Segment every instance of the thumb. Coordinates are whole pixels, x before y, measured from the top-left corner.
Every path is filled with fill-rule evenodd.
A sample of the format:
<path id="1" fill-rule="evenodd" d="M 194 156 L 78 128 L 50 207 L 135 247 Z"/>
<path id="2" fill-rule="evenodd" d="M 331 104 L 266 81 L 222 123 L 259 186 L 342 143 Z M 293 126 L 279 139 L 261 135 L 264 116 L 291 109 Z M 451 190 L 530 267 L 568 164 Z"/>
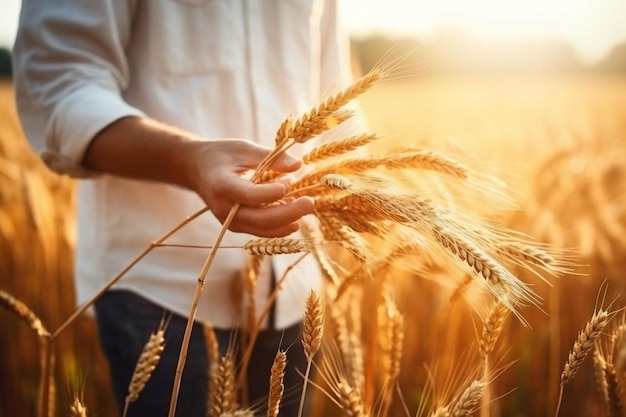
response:
<path id="1" fill-rule="evenodd" d="M 302 164 L 302 160 L 286 153 L 284 153 L 277 158 L 271 166 L 271 170 L 282 172 L 291 172 L 297 170 Z"/>

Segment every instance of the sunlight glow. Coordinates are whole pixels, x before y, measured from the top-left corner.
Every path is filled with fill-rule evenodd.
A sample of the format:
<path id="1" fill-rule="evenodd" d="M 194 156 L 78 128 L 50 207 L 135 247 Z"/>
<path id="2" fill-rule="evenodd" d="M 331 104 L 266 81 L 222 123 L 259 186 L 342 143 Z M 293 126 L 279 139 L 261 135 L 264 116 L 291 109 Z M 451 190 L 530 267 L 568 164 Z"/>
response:
<path id="1" fill-rule="evenodd" d="M 626 40 L 626 26 L 623 21 L 626 14 L 626 0 L 603 0 L 599 2 L 591 0 L 452 0 L 425 1 L 389 0 L 385 1 L 367 0 L 340 0 L 342 7 L 342 17 L 352 32 L 359 35 L 375 32 L 392 33 L 398 35 L 418 35 L 422 37 L 433 37 L 449 33 L 460 34 L 494 42 L 546 39 L 569 41 L 574 47 L 582 60 L 591 61 L 602 58 L 616 43 Z"/>

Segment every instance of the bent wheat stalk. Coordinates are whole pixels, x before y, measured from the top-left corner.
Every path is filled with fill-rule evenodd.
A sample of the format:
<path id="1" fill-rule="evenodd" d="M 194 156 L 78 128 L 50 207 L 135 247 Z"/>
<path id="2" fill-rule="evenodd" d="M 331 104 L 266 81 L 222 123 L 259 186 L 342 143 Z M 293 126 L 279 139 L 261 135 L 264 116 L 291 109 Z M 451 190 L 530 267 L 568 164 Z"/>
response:
<path id="1" fill-rule="evenodd" d="M 164 330 L 163 326 L 161 326 L 155 333 L 151 334 L 139 357 L 128 388 L 128 394 L 125 400 L 125 404 L 123 413 L 123 417 L 127 415 L 130 404 L 138 399 L 141 392 L 151 377 L 154 370 L 158 364 L 161 358 L 165 343 Z"/>
<path id="2" fill-rule="evenodd" d="M 304 318 L 303 337 L 302 342 L 307 363 L 298 413 L 298 417 L 302 416 L 307 387 L 311 369 L 313 358 L 319 349 L 322 341 L 324 320 L 324 311 L 321 299 L 315 291 L 311 290 L 307 299 L 306 304 Z"/>
<path id="3" fill-rule="evenodd" d="M 587 323 L 584 329 L 580 331 L 572 349 L 569 354 L 562 373 L 561 378 L 560 391 L 557 405 L 555 413 L 555 417 L 559 415 L 564 388 L 567 383 L 571 382 L 579 369 L 581 364 L 584 359 L 592 349 L 604 329 L 607 325 L 610 319 L 608 311 L 602 309 L 595 312 L 591 319 Z"/>

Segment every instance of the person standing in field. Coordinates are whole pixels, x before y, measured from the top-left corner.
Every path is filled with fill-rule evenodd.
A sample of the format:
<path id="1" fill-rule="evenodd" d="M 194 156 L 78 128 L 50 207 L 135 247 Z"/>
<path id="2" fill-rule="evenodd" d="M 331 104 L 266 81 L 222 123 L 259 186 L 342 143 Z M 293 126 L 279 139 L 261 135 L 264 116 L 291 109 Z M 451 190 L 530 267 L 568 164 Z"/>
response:
<path id="1" fill-rule="evenodd" d="M 286 187 L 281 182 L 255 186 L 240 175 L 256 167 L 272 147 L 276 129 L 288 114 L 298 114 L 320 100 L 320 93 L 338 89 L 350 82 L 346 36 L 339 29 L 336 0 L 24 0 L 14 50 L 15 91 L 20 121 L 29 140 L 51 170 L 83 179 L 78 184 L 78 234 L 75 274 L 78 304 L 89 299 L 148 245 L 185 218 L 207 205 L 211 210 L 175 234 L 167 243 L 210 246 L 233 204 L 241 204 L 222 245 L 241 246 L 255 235 L 270 238 L 296 233 L 298 219 L 314 210 L 312 199 L 304 197 L 275 204 L 285 195 Z M 129 416 L 166 416 L 182 337 L 198 274 L 208 252 L 202 250 L 169 247 L 155 249 L 96 303 L 96 314 L 102 347 L 109 361 L 115 397 L 121 411 L 135 364 L 150 333 L 156 330 L 166 311 L 174 313 L 166 331 L 166 350 L 148 385 L 129 410 Z M 256 345 L 249 373 L 248 392 L 252 403 L 266 395 L 271 363 L 277 350 L 295 344 L 300 338 L 302 312 L 309 289 L 319 286 L 317 267 L 308 260 L 297 265 L 282 289 Z M 236 276 L 246 267 L 247 258 L 243 250 L 220 250 L 208 274 L 197 317 L 214 324 L 223 350 L 242 315 L 240 306 L 230 301 Z M 207 350 L 200 325 L 195 323 L 179 396 L 177 416 L 206 417 L 208 366 Z M 294 258 L 283 256 L 265 262 L 260 270 L 256 297 L 257 317 L 276 281 Z M 295 369 L 304 369 L 305 360 L 296 345 L 290 351 L 285 388 L 303 384 Z M 271 169 L 291 173 L 300 167 L 300 159 L 284 155 Z M 296 415 L 297 401 L 290 402 L 280 415 Z"/>

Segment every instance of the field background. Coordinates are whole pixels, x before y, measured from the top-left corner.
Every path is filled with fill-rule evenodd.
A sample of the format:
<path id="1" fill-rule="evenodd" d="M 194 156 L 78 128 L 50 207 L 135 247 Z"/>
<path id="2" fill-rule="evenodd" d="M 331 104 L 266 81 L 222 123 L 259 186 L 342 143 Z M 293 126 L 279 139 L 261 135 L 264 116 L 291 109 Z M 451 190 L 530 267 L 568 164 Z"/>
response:
<path id="1" fill-rule="evenodd" d="M 511 364 L 495 379 L 491 416 L 553 416 L 558 394 L 560 372 L 577 334 L 593 313 L 602 282 L 609 281 L 605 305 L 625 289 L 626 235 L 625 184 L 626 146 L 626 77 L 593 74 L 464 76 L 423 74 L 389 81 L 363 97 L 362 105 L 373 130 L 428 149 L 436 149 L 504 179 L 521 209 L 500 214 L 502 221 L 539 239 L 581 249 L 581 274 L 552 279 L 553 287 L 527 276 L 543 299 L 545 313 L 531 307 L 523 311 L 533 328 L 525 328 L 510 317 L 498 346 L 502 365 Z M 10 83 L 0 84 L 0 287 L 27 303 L 52 331 L 73 312 L 72 249 L 74 244 L 73 181 L 48 172 L 29 149 L 17 124 Z M 413 416 L 428 381 L 428 369 L 436 369 L 458 383 L 464 376 L 464 359 L 475 347 L 483 305 L 450 302 L 450 289 L 442 287 L 437 275 L 422 278 L 398 272 L 396 285 L 405 289 L 395 302 L 405 315 L 406 333 L 400 386 Z M 106 365 L 99 350 L 94 324 L 85 317 L 64 334 L 57 345 L 56 375 L 58 416 L 67 415 L 69 399 L 84 386 L 84 400 L 92 416 L 114 417 Z M 0 310 L 0 417 L 35 416 L 39 367 L 36 335 L 7 313 Z M 601 415 L 590 360 L 566 389 L 561 415 Z M 340 414 L 321 395 L 317 400 L 319 415 Z M 623 294 L 613 308 L 626 305 Z M 399 406 L 392 415 L 403 415 Z M 445 376 L 437 382 L 445 385 Z"/>

